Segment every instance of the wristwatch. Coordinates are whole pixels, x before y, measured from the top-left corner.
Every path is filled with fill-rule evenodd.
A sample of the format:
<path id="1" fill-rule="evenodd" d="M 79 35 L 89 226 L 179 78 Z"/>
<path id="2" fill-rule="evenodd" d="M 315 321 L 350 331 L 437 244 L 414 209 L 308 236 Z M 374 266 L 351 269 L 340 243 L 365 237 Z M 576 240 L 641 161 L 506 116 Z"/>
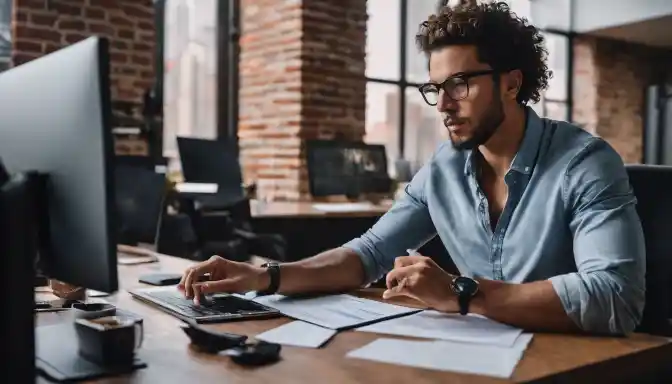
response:
<path id="1" fill-rule="evenodd" d="M 469 311 L 469 305 L 472 298 L 474 296 L 477 294 L 479 287 L 479 283 L 475 280 L 471 278 L 463 276 L 457 276 L 453 278 L 451 284 L 451 288 L 458 298 L 459 310 L 461 315 L 466 315 Z"/>
<path id="2" fill-rule="evenodd" d="M 270 277 L 270 283 L 268 288 L 264 290 L 257 292 L 257 294 L 262 296 L 265 295 L 269 295 L 274 294 L 278 291 L 280 283 L 280 268 L 278 262 L 268 262 L 261 265 L 261 267 L 266 268 L 267 272 Z"/>

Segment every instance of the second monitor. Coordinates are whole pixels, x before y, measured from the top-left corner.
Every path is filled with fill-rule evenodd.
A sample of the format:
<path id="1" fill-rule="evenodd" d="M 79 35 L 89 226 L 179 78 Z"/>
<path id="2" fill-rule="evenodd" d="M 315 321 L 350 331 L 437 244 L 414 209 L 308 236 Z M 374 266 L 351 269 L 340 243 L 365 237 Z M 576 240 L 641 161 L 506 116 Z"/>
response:
<path id="1" fill-rule="evenodd" d="M 338 195 L 344 195 L 351 199 L 356 199 L 363 195 L 370 194 L 382 194 L 389 193 L 391 189 L 391 180 L 388 174 L 387 156 L 384 145 L 340 140 L 309 140 L 306 144 L 306 151 L 310 193 L 314 197 L 324 197 Z"/>

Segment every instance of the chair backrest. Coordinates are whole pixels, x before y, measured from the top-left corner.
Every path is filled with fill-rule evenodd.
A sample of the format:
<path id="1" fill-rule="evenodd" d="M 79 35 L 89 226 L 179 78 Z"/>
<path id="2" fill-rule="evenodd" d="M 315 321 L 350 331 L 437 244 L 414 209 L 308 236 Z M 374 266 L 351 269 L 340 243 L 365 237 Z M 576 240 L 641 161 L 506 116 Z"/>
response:
<path id="1" fill-rule="evenodd" d="M 186 182 L 203 183 L 214 183 L 218 185 L 218 199 L 237 200 L 244 198 L 243 181 L 237 146 L 235 142 L 185 137 L 178 137 L 177 141 L 183 175 Z"/>
<path id="2" fill-rule="evenodd" d="M 643 318 L 639 328 L 640 331 L 652 333 L 668 333 L 669 323 L 668 319 L 672 317 L 672 308 L 670 301 L 672 295 L 672 166 L 638 165 L 627 165 L 626 167 L 634 193 L 638 201 L 636 208 L 642 224 L 646 245 L 646 303 Z"/>
<path id="3" fill-rule="evenodd" d="M 117 243 L 134 245 L 140 242 L 152 244 L 156 242 L 163 214 L 166 191 L 166 179 L 164 174 L 157 173 L 144 167 L 137 167 L 118 164 L 115 168 L 115 190 L 117 233 Z"/>

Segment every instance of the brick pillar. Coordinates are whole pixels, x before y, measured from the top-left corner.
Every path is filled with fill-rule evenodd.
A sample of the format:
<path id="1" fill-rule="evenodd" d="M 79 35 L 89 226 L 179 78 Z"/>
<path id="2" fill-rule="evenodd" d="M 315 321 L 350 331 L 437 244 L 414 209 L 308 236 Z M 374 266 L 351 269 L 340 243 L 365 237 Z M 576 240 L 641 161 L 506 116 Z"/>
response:
<path id="1" fill-rule="evenodd" d="M 626 163 L 638 163 L 642 161 L 643 141 L 644 96 L 647 85 L 655 83 L 657 78 L 672 72 L 668 68 L 672 51 L 608 39 L 583 36 L 575 40 L 574 49 L 574 120 L 589 131 L 602 137 L 610 143 L 622 157 Z"/>
<path id="2" fill-rule="evenodd" d="M 305 140 L 312 138 L 332 138 L 339 136 L 350 139 L 361 140 L 365 133 L 365 85 L 366 1 L 357 0 L 342 1 L 322 0 L 243 0 L 241 20 L 242 28 L 240 70 L 240 123 L 238 128 L 241 153 L 241 161 L 246 181 L 257 181 L 260 195 L 281 200 L 295 200 L 308 198 L 307 175 L 303 149 Z"/>
<path id="3" fill-rule="evenodd" d="M 111 93 L 113 102 L 128 102 L 141 107 L 144 91 L 152 86 L 154 78 L 155 32 L 154 10 L 152 0 L 14 0 L 12 10 L 12 64 L 16 66 L 93 35 L 105 36 L 110 40 L 111 72 Z M 146 152 L 146 143 L 131 140 L 117 142 L 117 149 L 121 152 Z M 116 116 L 125 114 L 120 110 L 112 110 Z M 135 118 L 139 120 L 140 116 L 136 114 Z"/>

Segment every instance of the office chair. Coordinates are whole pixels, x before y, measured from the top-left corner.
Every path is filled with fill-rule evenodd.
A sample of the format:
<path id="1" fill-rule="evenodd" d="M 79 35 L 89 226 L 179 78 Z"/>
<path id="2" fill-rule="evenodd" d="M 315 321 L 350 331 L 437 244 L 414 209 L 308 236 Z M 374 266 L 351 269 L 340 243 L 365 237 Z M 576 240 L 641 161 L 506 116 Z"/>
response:
<path id="1" fill-rule="evenodd" d="M 247 261 L 251 255 L 263 256 L 271 259 L 283 261 L 285 257 L 286 242 L 283 237 L 277 234 L 257 234 L 252 230 L 251 221 L 250 204 L 243 187 L 242 174 L 238 158 L 237 144 L 231 142 L 182 137 L 178 137 L 177 142 L 185 181 L 189 182 L 214 183 L 218 184 L 218 192 L 211 196 L 180 194 L 180 209 L 190 217 L 196 238 L 197 249 L 192 258 L 201 261 L 215 254 L 237 261 Z"/>
<path id="2" fill-rule="evenodd" d="M 218 193 L 212 196 L 201 196 L 194 198 L 199 204 L 201 210 L 216 210 L 221 206 L 226 207 L 244 198 L 243 180 L 239 162 L 237 144 L 233 142 L 184 137 L 177 137 L 177 141 L 183 175 L 185 182 L 202 183 L 213 183 L 218 185 Z"/>
<path id="3" fill-rule="evenodd" d="M 641 332 L 670 336 L 672 332 L 670 321 L 672 317 L 672 307 L 670 303 L 672 296 L 672 166 L 640 165 L 627 165 L 626 169 L 637 201 L 636 209 L 642 223 L 646 246 L 646 302 L 642 320 L 637 330 Z"/>

